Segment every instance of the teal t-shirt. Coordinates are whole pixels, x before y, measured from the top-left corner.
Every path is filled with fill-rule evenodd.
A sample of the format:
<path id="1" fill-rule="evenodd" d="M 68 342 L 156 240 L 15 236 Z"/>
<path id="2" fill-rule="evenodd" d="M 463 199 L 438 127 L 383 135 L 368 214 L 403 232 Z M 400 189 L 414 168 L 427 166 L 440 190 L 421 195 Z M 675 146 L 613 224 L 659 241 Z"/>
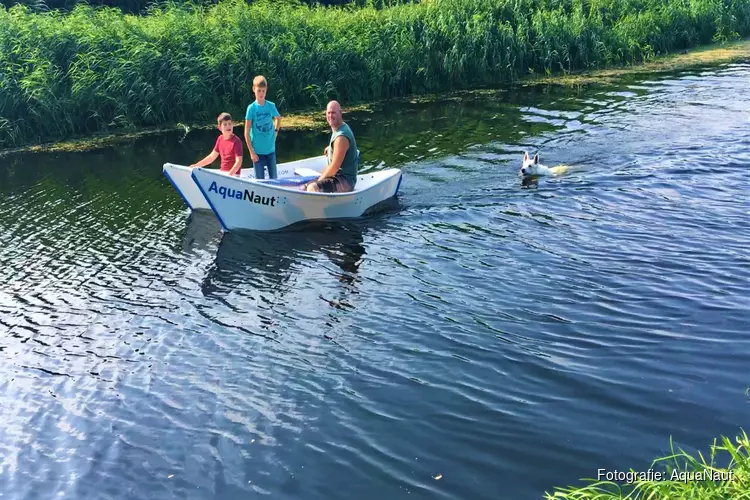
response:
<path id="1" fill-rule="evenodd" d="M 256 154 L 261 155 L 269 154 L 275 151 L 275 131 L 273 122 L 273 118 L 280 115 L 274 103 L 270 101 L 266 100 L 262 107 L 254 100 L 247 108 L 245 119 L 251 121 L 250 139 L 254 150 Z"/>
<path id="2" fill-rule="evenodd" d="M 330 164 L 333 156 L 334 140 L 341 135 L 345 136 L 349 141 L 349 147 L 346 152 L 339 170 L 340 174 L 348 180 L 352 186 L 356 186 L 359 162 L 359 153 L 354 135 L 347 123 L 343 123 L 339 129 L 332 133 L 329 143 L 328 162 Z"/>

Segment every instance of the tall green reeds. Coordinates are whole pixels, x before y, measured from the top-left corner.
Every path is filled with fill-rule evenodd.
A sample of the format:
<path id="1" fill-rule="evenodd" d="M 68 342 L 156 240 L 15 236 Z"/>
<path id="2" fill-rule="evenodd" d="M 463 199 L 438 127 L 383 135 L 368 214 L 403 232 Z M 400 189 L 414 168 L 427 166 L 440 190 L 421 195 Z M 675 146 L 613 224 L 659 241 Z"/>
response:
<path id="1" fill-rule="evenodd" d="M 328 99 L 337 98 L 345 104 L 394 96 L 504 84 L 530 72 L 556 72 L 637 62 L 657 54 L 715 41 L 750 36 L 750 0 L 430 0 L 380 9 L 369 7 L 325 8 L 262 0 L 248 5 L 244 0 L 225 0 L 212 7 L 166 6 L 143 16 L 126 15 L 117 10 L 80 5 L 67 15 L 56 12 L 34 13 L 21 6 L 0 10 L 0 149 L 124 127 L 152 126 L 182 122 L 209 122 L 224 109 L 242 119 L 246 105 L 253 99 L 251 83 L 254 74 L 264 74 L 270 82 L 269 96 L 283 112 L 310 106 L 322 107 Z"/>

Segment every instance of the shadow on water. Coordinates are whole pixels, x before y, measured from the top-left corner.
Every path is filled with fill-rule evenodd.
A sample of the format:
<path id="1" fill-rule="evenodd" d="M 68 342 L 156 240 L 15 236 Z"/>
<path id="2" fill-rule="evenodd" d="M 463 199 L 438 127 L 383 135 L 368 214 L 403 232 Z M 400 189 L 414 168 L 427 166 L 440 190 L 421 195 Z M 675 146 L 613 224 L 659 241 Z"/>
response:
<path id="1" fill-rule="evenodd" d="M 210 252 L 222 239 L 222 232 L 220 223 L 212 211 L 199 210 L 190 212 L 187 223 L 185 226 L 185 231 L 180 250 L 184 253 Z"/>
<path id="2" fill-rule="evenodd" d="M 183 251 L 209 247 L 219 234 L 220 239 L 213 264 L 209 269 L 201 285 L 202 295 L 209 297 L 224 298 L 239 290 L 269 292 L 278 300 L 295 284 L 297 278 L 304 279 L 305 269 L 323 265 L 319 259 L 323 257 L 336 266 L 334 274 L 338 282 L 347 286 L 353 286 L 358 281 L 357 274 L 366 253 L 366 239 L 384 232 L 392 224 L 391 219 L 402 207 L 397 197 L 380 204 L 363 217 L 348 220 L 310 221 L 294 225 L 282 231 L 268 232 L 256 232 L 242 231 L 222 233 L 219 224 L 211 212 L 194 212 L 191 216 L 183 244 Z"/>

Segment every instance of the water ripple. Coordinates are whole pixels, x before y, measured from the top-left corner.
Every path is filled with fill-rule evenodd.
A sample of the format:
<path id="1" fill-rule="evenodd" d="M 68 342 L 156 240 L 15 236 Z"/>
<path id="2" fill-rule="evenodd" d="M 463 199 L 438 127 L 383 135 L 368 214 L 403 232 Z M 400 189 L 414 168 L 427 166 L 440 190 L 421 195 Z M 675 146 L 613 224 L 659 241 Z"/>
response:
<path id="1" fill-rule="evenodd" d="M 630 467 L 661 454 L 671 433 L 697 447 L 735 429 L 747 413 L 744 382 L 735 377 L 748 365 L 750 230 L 746 166 L 750 161 L 750 108 L 742 97 L 750 82 L 750 64 L 733 65 L 591 88 L 582 94 L 554 88 L 542 96 L 527 92 L 382 109 L 382 118 L 353 122 L 370 169 L 398 166 L 406 173 L 399 201 L 359 221 L 320 223 L 284 234 L 224 234 L 212 213 L 189 213 L 159 169 L 166 155 L 184 164 L 200 156 L 213 137 L 161 146 L 133 145 L 131 152 L 9 161 L 9 171 L 26 173 L 0 183 L 0 418 L 0 489 L 7 498 L 244 498 L 252 494 L 284 498 L 362 497 L 497 498 L 496 483 L 512 498 L 529 498 L 602 467 Z M 568 174 L 522 185 L 517 173 L 523 151 L 539 151 L 545 164 L 570 164 Z M 318 154 L 319 143 L 291 132 L 285 152 Z"/>

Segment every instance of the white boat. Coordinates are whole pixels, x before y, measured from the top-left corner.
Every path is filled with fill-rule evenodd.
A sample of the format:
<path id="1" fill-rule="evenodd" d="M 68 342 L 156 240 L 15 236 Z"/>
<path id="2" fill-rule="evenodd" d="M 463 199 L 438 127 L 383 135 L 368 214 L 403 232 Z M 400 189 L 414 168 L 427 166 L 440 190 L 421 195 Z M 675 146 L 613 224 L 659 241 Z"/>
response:
<path id="1" fill-rule="evenodd" d="M 191 210 L 212 210 L 206 199 L 196 185 L 191 176 L 193 168 L 187 166 L 169 163 L 164 163 L 163 172 Z M 325 155 L 285 163 L 277 164 L 277 178 L 292 178 L 299 175 L 295 173 L 296 170 L 321 172 L 327 164 Z M 240 178 L 249 179 L 254 179 L 254 167 L 240 169 Z M 216 170 L 217 173 L 228 177 L 226 173 Z"/>
<path id="2" fill-rule="evenodd" d="M 254 178 L 229 176 L 213 169 L 193 168 L 191 174 L 194 182 L 226 231 L 243 230 L 268 231 L 281 229 L 301 221 L 328 219 L 343 219 L 360 217 L 368 209 L 396 195 L 402 179 L 402 170 L 394 168 L 358 175 L 355 188 L 352 192 L 336 193 L 324 193 L 301 191 L 298 186 L 318 177 L 320 169 L 295 168 L 295 176 L 287 176 L 283 178 L 259 180 Z"/>

